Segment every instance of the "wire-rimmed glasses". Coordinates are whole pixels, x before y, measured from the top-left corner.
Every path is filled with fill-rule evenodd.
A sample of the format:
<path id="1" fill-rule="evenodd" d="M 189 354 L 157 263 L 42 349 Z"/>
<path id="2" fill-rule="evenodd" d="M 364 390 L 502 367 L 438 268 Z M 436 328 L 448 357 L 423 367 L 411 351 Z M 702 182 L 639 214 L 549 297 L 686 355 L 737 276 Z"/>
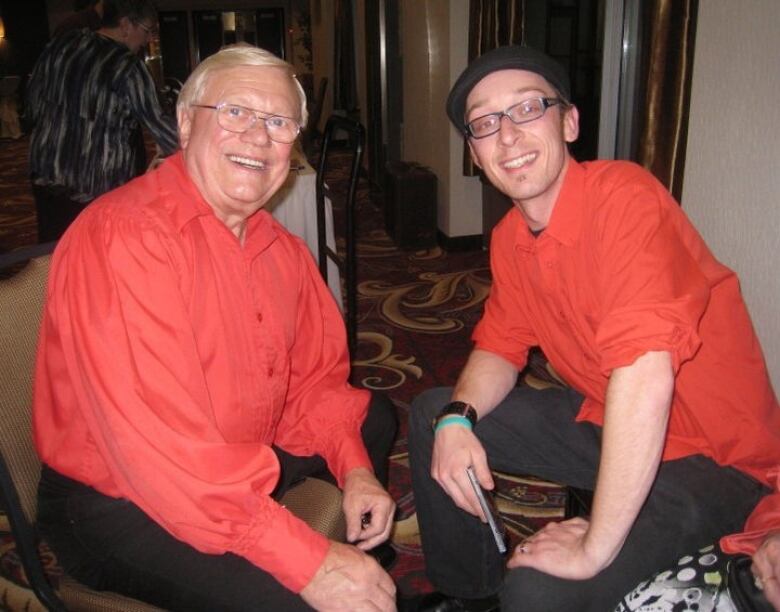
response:
<path id="1" fill-rule="evenodd" d="M 501 121 L 504 116 L 508 117 L 514 124 L 518 125 L 536 120 L 542 117 L 548 108 L 563 103 L 560 98 L 540 97 L 534 97 L 522 101 L 509 107 L 505 111 L 487 114 L 474 119 L 466 124 L 466 131 L 470 137 L 478 139 L 493 135 L 500 130 Z"/>
<path id="2" fill-rule="evenodd" d="M 234 104 L 223 102 L 216 105 L 193 104 L 190 106 L 209 109 L 216 111 L 218 124 L 225 130 L 236 133 L 243 133 L 253 128 L 259 121 L 263 121 L 265 129 L 270 139 L 276 142 L 287 144 L 292 143 L 297 137 L 301 129 L 299 124 L 296 120 L 284 116 L 271 114 Z"/>

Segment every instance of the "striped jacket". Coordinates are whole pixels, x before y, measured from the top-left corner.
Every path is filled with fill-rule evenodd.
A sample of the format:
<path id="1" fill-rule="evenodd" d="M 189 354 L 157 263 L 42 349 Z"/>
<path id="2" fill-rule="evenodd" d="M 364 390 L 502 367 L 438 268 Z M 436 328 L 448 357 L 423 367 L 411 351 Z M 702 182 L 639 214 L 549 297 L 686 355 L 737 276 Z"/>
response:
<path id="1" fill-rule="evenodd" d="M 69 31 L 51 40 L 36 63 L 27 88 L 25 114 L 33 127 L 30 146 L 30 166 L 32 181 L 37 184 L 62 186 L 68 189 L 73 199 L 87 202 L 135 177 L 136 151 L 130 136 L 139 124 L 147 127 L 165 156 L 178 149 L 178 138 L 174 119 L 163 114 L 156 93 L 154 82 L 143 61 L 124 45 L 90 30 L 83 29 Z"/>

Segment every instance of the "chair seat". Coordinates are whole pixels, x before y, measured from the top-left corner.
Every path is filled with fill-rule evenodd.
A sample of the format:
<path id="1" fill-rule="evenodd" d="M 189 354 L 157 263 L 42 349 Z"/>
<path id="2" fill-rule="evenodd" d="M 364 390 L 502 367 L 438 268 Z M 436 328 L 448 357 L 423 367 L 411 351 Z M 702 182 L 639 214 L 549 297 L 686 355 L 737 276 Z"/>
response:
<path id="1" fill-rule="evenodd" d="M 81 611 L 90 612 L 114 612 L 119 609 L 125 612 L 163 612 L 163 609 L 108 591 L 98 591 L 90 589 L 84 586 L 67 576 L 63 576 L 60 581 L 58 593 L 69 611 L 77 612 Z"/>

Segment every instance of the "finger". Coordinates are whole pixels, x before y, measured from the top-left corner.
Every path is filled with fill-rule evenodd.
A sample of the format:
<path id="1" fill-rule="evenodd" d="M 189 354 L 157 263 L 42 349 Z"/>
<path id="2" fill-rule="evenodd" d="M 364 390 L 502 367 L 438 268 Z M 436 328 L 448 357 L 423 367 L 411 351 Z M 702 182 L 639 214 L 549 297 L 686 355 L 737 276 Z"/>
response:
<path id="1" fill-rule="evenodd" d="M 377 591 L 376 597 L 372 601 L 378 611 L 385 612 L 395 612 L 396 606 L 395 587 L 391 584 L 392 589 L 382 585 Z"/>
<path id="2" fill-rule="evenodd" d="M 484 523 L 488 522 L 486 518 L 473 487 L 470 481 L 464 471 L 464 476 L 460 479 L 456 479 L 455 484 L 462 500 L 461 508 L 480 519 Z"/>
<path id="3" fill-rule="evenodd" d="M 766 579 L 762 580 L 764 597 L 778 610 L 780 610 L 780 585 L 776 579 L 772 578 Z"/>
<path id="4" fill-rule="evenodd" d="M 355 546 L 361 550 L 367 551 L 384 542 L 388 539 L 384 534 L 378 534 L 378 535 L 368 538 L 363 539 L 355 542 Z"/>
<path id="5" fill-rule="evenodd" d="M 534 552 L 534 546 L 532 542 L 524 541 L 517 546 L 512 556 L 506 565 L 510 568 L 525 567 L 535 567 Z"/>
<path id="6" fill-rule="evenodd" d="M 344 508 L 344 512 L 346 521 L 347 541 L 354 542 L 358 540 L 362 537 L 365 513 L 359 507 L 355 506 L 356 507 Z"/>
<path id="7" fill-rule="evenodd" d="M 491 471 L 484 457 L 475 457 L 472 466 L 478 481 L 483 488 L 489 490 L 493 490 L 495 486 Z"/>

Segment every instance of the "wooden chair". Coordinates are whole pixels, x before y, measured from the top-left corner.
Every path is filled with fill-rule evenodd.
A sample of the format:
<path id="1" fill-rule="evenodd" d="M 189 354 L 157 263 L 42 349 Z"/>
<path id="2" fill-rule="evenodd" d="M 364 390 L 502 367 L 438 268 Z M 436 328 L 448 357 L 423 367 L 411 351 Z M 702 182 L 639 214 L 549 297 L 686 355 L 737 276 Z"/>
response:
<path id="1" fill-rule="evenodd" d="M 3 506 L 8 516 L 17 550 L 26 576 L 35 595 L 48 610 L 147 612 L 158 611 L 156 607 L 114 593 L 89 589 L 65 575 L 55 584 L 50 583 L 39 555 L 39 539 L 36 532 L 37 490 L 41 466 L 34 449 L 31 434 L 31 396 L 33 368 L 50 256 L 41 252 L 53 248 L 53 243 L 29 249 L 34 258 L 14 276 L 0 280 L 0 419 L 0 485 L 3 496 Z M 310 478 L 288 492 L 280 501 L 291 511 L 331 539 L 344 541 L 346 533 L 345 523 L 341 508 L 341 493 L 337 487 L 323 481 Z M 0 268 L 24 258 L 24 254 L 11 253 L 0 257 Z"/>
<path id="2" fill-rule="evenodd" d="M 357 342 L 357 286 L 355 209 L 356 191 L 365 139 L 365 130 L 359 122 L 342 116 L 334 115 L 327 119 L 317 171 L 316 190 L 319 261 L 320 271 L 327 284 L 328 278 L 328 258 L 336 263 L 344 279 L 345 293 L 345 313 L 348 345 L 351 356 L 354 356 Z M 346 152 L 350 160 L 350 171 L 345 190 L 337 190 L 326 183 L 326 179 L 337 133 L 347 135 L 346 149 L 339 145 L 337 150 Z M 335 205 L 343 206 L 345 222 L 344 232 L 345 248 L 343 255 L 328 247 L 325 233 L 326 197 Z"/>

